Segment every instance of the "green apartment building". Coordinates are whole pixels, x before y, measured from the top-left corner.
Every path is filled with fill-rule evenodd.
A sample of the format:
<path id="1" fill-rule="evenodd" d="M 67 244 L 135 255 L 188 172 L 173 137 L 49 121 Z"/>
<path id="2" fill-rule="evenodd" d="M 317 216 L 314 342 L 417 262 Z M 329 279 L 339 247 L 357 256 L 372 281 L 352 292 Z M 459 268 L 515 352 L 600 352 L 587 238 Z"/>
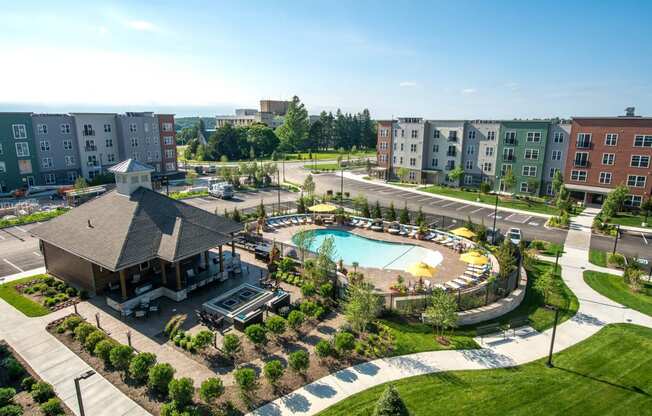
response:
<path id="1" fill-rule="evenodd" d="M 535 195 L 539 195 L 543 192 L 542 183 L 550 123 L 549 121 L 515 121 L 501 121 L 496 159 L 496 190 L 504 192 Z M 516 179 L 512 188 L 506 186 L 503 179 L 510 168 Z"/>
<path id="2" fill-rule="evenodd" d="M 34 185 L 38 176 L 38 167 L 31 116 L 31 113 L 0 113 L 0 194 L 5 194 L 14 190 Z"/>

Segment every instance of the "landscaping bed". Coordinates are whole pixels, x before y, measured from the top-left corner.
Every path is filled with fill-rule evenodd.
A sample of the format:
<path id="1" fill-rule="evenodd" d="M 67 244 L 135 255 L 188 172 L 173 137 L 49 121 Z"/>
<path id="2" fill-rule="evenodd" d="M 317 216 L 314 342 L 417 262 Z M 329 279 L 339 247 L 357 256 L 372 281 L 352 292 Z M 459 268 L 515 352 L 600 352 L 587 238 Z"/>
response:
<path id="1" fill-rule="evenodd" d="M 0 286 L 0 297 L 27 316 L 34 317 L 46 315 L 52 311 L 66 307 L 78 302 L 86 295 L 80 292 L 61 281 L 54 278 L 48 275 L 42 274 L 27 277 L 9 282 Z"/>
<path id="2" fill-rule="evenodd" d="M 43 222 L 61 215 L 67 212 L 70 208 L 57 208 L 49 211 L 37 212 L 32 214 L 21 216 L 17 218 L 11 219 L 0 219 L 0 229 L 10 227 L 17 226 L 39 222 Z"/>
<path id="3" fill-rule="evenodd" d="M 72 416 L 73 412 L 59 399 L 55 395 L 51 386 L 43 381 L 33 369 L 7 344 L 0 341 L 0 414 L 6 415 L 41 416 L 45 415 L 52 416 Z M 18 408 L 22 411 L 20 414 Z"/>
<path id="4" fill-rule="evenodd" d="M 592 271 L 584 271 L 583 277 L 586 283 L 593 289 L 599 293 L 618 303 L 645 314 L 652 316 L 652 282 L 643 281 L 640 291 L 634 292 L 625 282 L 622 276 L 613 275 L 611 274 Z"/>

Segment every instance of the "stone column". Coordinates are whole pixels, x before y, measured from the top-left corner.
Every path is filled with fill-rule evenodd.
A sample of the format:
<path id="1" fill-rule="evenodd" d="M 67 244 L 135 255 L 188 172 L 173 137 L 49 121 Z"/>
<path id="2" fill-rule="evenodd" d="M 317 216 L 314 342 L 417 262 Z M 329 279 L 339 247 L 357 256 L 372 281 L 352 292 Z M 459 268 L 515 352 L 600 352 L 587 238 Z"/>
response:
<path id="1" fill-rule="evenodd" d="M 223 272 L 224 270 L 224 265 L 223 248 L 221 244 L 219 247 L 219 256 L 220 272 Z"/>
<path id="2" fill-rule="evenodd" d="M 176 276 L 177 290 L 181 290 L 182 289 L 181 284 L 181 273 L 180 262 L 176 262 L 175 264 Z"/>
<path id="3" fill-rule="evenodd" d="M 166 285 L 167 284 L 167 280 L 166 263 L 164 260 L 160 259 L 159 258 L 159 262 L 161 269 L 162 277 L 162 281 L 163 285 Z"/>
<path id="4" fill-rule="evenodd" d="M 128 299 L 127 298 L 126 277 L 126 272 L 124 269 L 119 271 L 120 282 L 122 298 L 124 300 Z"/>

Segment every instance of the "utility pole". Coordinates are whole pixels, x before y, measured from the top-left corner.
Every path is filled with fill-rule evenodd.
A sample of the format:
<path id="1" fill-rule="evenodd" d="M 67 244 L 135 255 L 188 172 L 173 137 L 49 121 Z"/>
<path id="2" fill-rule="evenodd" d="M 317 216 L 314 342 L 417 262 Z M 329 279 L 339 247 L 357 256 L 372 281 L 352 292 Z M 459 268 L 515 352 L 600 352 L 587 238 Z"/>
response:
<path id="1" fill-rule="evenodd" d="M 613 255 L 617 254 L 616 253 L 617 245 L 619 239 L 620 233 L 620 224 L 618 224 L 616 232 L 612 254 Z"/>
<path id="2" fill-rule="evenodd" d="M 496 231 L 496 221 L 497 213 L 498 199 L 498 195 L 496 195 L 495 202 L 494 215 L 493 220 L 492 239 L 492 245 L 495 245 Z"/>

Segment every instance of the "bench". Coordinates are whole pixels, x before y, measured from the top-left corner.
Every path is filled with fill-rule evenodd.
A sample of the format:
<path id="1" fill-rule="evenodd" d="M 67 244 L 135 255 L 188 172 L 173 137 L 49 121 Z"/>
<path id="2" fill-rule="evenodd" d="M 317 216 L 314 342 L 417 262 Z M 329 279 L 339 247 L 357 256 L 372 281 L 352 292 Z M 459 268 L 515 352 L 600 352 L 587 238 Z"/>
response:
<path id="1" fill-rule="evenodd" d="M 515 334 L 515 330 L 518 328 L 530 325 L 531 321 L 527 316 L 519 316 L 521 317 L 517 317 L 510 320 L 509 323 L 508 329 L 510 329 L 514 332 L 512 333 Z"/>
<path id="2" fill-rule="evenodd" d="M 504 337 L 504 331 L 501 327 L 499 323 L 493 323 L 488 325 L 478 326 L 476 329 L 476 336 L 480 337 L 482 342 L 484 335 L 488 335 L 493 333 L 502 332 Z"/>

